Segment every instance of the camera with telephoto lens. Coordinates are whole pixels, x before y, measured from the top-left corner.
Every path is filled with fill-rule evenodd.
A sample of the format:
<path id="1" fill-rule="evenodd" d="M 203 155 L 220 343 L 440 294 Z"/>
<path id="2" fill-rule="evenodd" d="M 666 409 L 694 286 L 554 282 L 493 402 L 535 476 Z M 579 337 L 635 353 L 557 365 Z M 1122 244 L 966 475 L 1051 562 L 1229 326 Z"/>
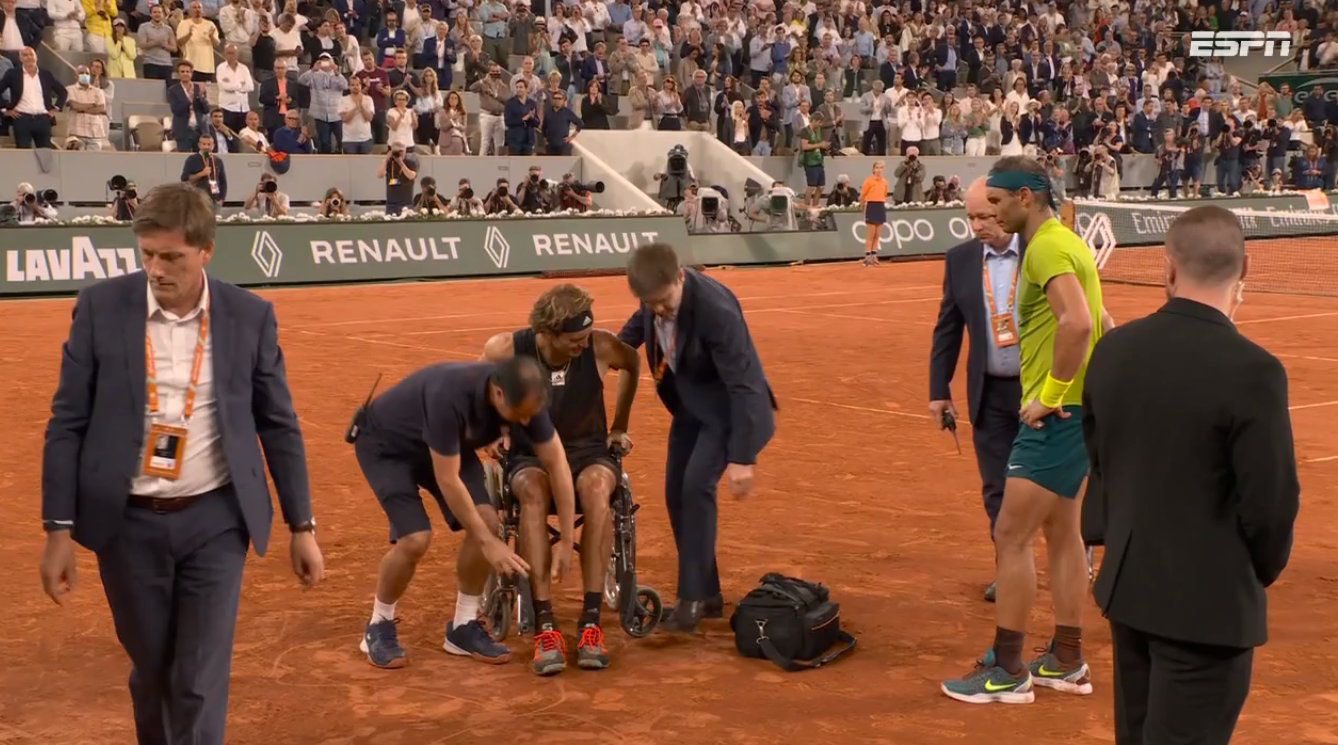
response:
<path id="1" fill-rule="evenodd" d="M 605 189 L 605 185 L 602 181 L 588 182 L 570 181 L 567 185 L 575 192 L 583 195 L 592 192 L 599 194 L 603 193 Z"/>
<path id="2" fill-rule="evenodd" d="M 137 198 L 137 191 L 134 185 L 129 182 L 127 178 L 121 175 L 115 175 L 107 183 L 108 190 L 113 192 L 119 197 L 127 199 L 133 199 Z"/>
<path id="3" fill-rule="evenodd" d="M 463 187 L 459 192 L 459 198 L 466 200 L 470 200 L 474 198 L 474 192 L 472 188 L 468 187 Z"/>
<path id="4" fill-rule="evenodd" d="M 341 210 L 343 203 L 339 196 L 335 196 L 330 199 L 329 203 L 331 208 L 335 210 Z"/>
<path id="5" fill-rule="evenodd" d="M 273 194 L 277 192 L 278 188 L 277 182 L 273 181 L 263 181 L 258 187 L 258 193 Z"/>
<path id="6" fill-rule="evenodd" d="M 56 191 L 52 189 L 47 189 L 37 193 L 29 193 L 25 195 L 24 200 L 27 205 L 36 205 L 39 201 L 45 205 L 53 205 L 57 200 L 58 196 Z"/>

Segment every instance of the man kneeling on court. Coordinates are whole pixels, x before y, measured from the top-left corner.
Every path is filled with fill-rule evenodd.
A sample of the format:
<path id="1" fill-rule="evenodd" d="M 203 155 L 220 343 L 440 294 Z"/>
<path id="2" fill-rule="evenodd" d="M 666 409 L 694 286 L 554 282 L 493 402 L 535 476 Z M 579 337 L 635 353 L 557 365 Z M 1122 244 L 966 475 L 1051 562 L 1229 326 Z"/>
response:
<path id="1" fill-rule="evenodd" d="M 485 345 L 484 358 L 492 363 L 523 357 L 536 361 L 550 384 L 549 414 L 564 446 L 585 520 L 582 535 L 581 555 L 584 595 L 576 662 L 583 669 L 602 669 L 610 664 L 600 624 L 600 606 L 611 543 L 610 500 L 620 479 L 620 469 L 608 454 L 611 446 L 630 451 L 631 442 L 626 433 L 639 373 L 639 356 L 610 332 L 594 329 L 591 295 L 573 284 L 561 284 L 540 295 L 531 311 L 529 328 L 494 336 Z M 553 675 L 566 668 L 565 641 L 554 620 L 548 576 L 544 568 L 548 558 L 547 518 L 554 491 L 526 432 L 517 430 L 510 439 L 509 484 L 521 507 L 520 547 L 531 567 L 536 632 L 533 668 L 538 675 Z M 618 395 L 611 432 L 607 424 L 602 380 L 609 369 L 619 371 Z"/>
<path id="2" fill-rule="evenodd" d="M 498 518 L 486 488 L 483 467 L 475 451 L 498 441 L 506 432 L 526 434 L 552 483 L 564 536 L 555 553 L 554 575 L 561 576 L 571 561 L 574 506 L 572 480 L 565 453 L 545 409 L 549 382 L 533 359 L 520 357 L 500 363 L 443 363 L 420 369 L 377 398 L 361 414 L 355 450 L 362 471 L 389 519 L 392 547 L 381 561 L 372 616 L 359 646 L 377 668 L 401 668 L 408 659 L 396 636 L 396 606 L 430 544 L 431 526 L 418 489 L 425 489 L 434 497 L 453 531 L 467 531 L 456 562 L 459 586 L 454 620 L 446 625 L 445 651 L 498 665 L 511 659 L 508 647 L 493 641 L 478 619 L 481 594 L 490 569 L 504 575 L 527 574 L 530 566 L 498 538 Z"/>

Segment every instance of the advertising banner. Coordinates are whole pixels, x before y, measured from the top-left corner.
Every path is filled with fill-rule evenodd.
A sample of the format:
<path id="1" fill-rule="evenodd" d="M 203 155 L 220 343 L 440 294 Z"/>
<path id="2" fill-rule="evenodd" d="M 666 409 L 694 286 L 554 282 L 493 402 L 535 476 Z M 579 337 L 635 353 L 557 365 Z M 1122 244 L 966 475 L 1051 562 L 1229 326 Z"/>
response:
<path id="1" fill-rule="evenodd" d="M 1338 100 L 1338 71 L 1321 69 L 1316 71 L 1268 73 L 1260 76 L 1260 82 L 1266 82 L 1276 90 L 1280 90 L 1283 84 L 1289 85 L 1292 92 L 1292 100 L 1294 108 L 1301 108 L 1313 93 L 1313 87 L 1320 86 L 1326 101 Z"/>
<path id="2" fill-rule="evenodd" d="M 525 274 L 622 268 L 633 248 L 652 242 L 667 242 L 682 251 L 685 264 L 693 261 L 683 220 L 677 217 L 631 217 L 603 219 L 415 220 L 378 222 L 337 222 L 220 224 L 210 272 L 219 278 L 243 286 Z M 136 242 L 128 226 L 36 226 L 0 230 L 0 253 L 3 259 L 0 295 L 69 293 L 97 281 L 140 269 Z"/>

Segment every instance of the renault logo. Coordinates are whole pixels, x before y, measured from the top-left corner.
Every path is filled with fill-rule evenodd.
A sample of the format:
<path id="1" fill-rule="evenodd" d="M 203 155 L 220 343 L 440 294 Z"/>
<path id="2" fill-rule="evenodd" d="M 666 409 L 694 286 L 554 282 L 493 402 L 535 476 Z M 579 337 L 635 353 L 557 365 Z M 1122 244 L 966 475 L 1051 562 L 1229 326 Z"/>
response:
<path id="1" fill-rule="evenodd" d="M 267 231 L 261 230 L 255 234 L 251 251 L 251 256 L 267 279 L 276 279 L 280 273 L 283 254 L 277 243 Z"/>
<path id="2" fill-rule="evenodd" d="M 510 250 L 511 250 L 509 243 L 499 228 L 495 226 L 489 226 L 485 234 L 484 245 L 485 250 L 497 268 L 502 271 L 508 267 Z"/>

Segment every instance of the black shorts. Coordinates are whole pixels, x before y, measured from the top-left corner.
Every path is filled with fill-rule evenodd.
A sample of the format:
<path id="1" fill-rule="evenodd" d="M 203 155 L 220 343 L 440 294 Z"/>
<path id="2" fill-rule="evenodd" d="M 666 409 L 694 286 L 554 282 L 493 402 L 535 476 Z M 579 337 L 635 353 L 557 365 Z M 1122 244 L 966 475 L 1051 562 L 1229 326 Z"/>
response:
<path id="1" fill-rule="evenodd" d="M 374 436 L 364 432 L 355 444 L 355 451 L 361 470 L 387 516 L 390 524 L 389 540 L 393 543 L 401 536 L 432 529 L 420 490 L 425 490 L 435 499 L 452 532 L 463 530 L 462 524 L 451 512 L 437 483 L 430 454 L 425 447 L 420 456 L 388 451 Z M 486 486 L 483 467 L 473 450 L 460 453 L 460 475 L 476 506 L 492 505 Z"/>
<path id="2" fill-rule="evenodd" d="M 602 444 L 574 447 L 566 452 L 568 462 L 573 478 L 573 486 L 583 471 L 594 465 L 603 465 L 618 479 L 621 475 L 621 470 L 609 454 L 607 446 Z M 537 456 L 526 454 L 512 454 L 508 461 L 507 484 L 520 471 L 530 468 L 544 469 Z M 580 512 L 579 498 L 577 508 Z"/>

